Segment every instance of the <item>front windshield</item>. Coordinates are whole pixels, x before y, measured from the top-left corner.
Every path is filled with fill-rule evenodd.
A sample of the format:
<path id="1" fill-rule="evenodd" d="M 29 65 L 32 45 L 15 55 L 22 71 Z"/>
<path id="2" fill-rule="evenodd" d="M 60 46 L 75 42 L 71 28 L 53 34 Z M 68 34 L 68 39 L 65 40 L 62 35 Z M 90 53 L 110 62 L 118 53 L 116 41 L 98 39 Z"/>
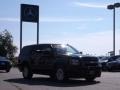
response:
<path id="1" fill-rule="evenodd" d="M 79 54 L 79 53 L 76 49 L 69 45 L 65 45 L 57 44 L 59 45 L 54 45 L 53 47 L 55 50 L 57 54 Z"/>

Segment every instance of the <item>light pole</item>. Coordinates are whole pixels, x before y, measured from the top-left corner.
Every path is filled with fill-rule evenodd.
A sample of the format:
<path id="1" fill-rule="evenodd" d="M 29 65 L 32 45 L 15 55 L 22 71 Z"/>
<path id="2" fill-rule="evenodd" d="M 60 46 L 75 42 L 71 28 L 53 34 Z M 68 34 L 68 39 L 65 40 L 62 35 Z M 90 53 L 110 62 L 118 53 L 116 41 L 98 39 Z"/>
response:
<path id="1" fill-rule="evenodd" d="M 112 10 L 113 8 L 113 54 L 115 57 L 115 8 L 116 8 L 120 7 L 120 3 L 114 3 L 113 5 L 109 5 L 108 4 L 107 9 Z"/>

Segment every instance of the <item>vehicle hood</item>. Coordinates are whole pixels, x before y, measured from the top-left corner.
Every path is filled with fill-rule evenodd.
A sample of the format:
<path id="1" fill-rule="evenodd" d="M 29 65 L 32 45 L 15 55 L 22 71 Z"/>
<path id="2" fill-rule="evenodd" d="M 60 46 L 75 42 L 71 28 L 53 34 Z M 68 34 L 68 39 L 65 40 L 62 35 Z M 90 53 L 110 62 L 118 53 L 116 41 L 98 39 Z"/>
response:
<path id="1" fill-rule="evenodd" d="M 85 55 L 77 54 L 64 54 L 67 56 L 74 59 L 74 58 L 77 59 L 87 61 L 98 61 L 98 58 L 94 56 Z"/>
<path id="2" fill-rule="evenodd" d="M 109 61 L 107 60 L 99 60 L 100 63 L 107 63 Z"/>

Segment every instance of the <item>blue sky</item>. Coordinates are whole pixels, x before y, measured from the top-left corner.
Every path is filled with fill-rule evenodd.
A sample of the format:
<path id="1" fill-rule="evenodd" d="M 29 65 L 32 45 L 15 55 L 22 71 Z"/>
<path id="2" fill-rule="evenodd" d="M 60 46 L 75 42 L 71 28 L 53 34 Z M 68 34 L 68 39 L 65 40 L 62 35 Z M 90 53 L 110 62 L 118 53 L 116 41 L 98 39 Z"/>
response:
<path id="1" fill-rule="evenodd" d="M 106 8 L 108 4 L 112 4 L 116 2 L 120 2 L 120 0 L 8 0 L 2 0 L 0 4 L 0 12 L 1 10 L 0 17 L 0 31 L 6 29 L 11 32 L 14 38 L 14 44 L 18 46 L 19 49 L 19 43 L 20 23 L 20 4 L 30 4 L 39 5 L 40 9 L 40 14 L 39 18 L 40 26 L 39 30 L 40 30 L 39 42 L 42 43 L 57 43 L 70 44 L 77 48 L 79 51 L 83 51 L 84 54 L 88 53 L 94 55 L 106 55 L 107 52 L 111 51 L 113 46 L 112 45 L 112 10 L 107 10 Z M 24 22 L 23 25 L 23 46 L 36 43 L 36 25 L 38 24 L 32 23 L 28 23 Z M 120 49 L 120 8 L 117 8 L 116 11 L 116 55 Z"/>

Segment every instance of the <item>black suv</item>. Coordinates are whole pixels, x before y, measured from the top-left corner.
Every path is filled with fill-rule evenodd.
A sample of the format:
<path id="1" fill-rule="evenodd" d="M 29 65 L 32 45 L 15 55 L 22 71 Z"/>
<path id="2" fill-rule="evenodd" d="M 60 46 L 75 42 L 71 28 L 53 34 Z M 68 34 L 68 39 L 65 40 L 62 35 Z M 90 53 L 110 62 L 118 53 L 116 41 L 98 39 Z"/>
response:
<path id="1" fill-rule="evenodd" d="M 80 55 L 80 54 L 76 49 L 69 45 L 55 44 L 40 44 L 38 45 L 31 45 L 23 47 L 19 55 L 18 62 L 19 63 L 18 66 L 20 71 L 22 72 L 24 79 L 31 79 L 34 73 L 35 74 L 39 74 L 50 75 L 50 77 L 55 79 L 59 81 L 62 81 L 71 77 L 74 78 L 84 78 L 88 81 L 93 81 L 96 77 L 100 77 L 101 75 L 101 66 L 99 62 L 97 57 L 90 56 L 86 56 Z"/>

